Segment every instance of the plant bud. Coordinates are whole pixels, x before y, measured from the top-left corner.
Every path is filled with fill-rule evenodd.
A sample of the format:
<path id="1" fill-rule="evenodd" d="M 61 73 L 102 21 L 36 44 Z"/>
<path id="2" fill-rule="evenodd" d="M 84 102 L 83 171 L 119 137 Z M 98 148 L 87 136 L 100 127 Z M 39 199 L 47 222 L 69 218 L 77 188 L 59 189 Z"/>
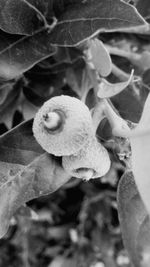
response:
<path id="1" fill-rule="evenodd" d="M 81 101 L 74 97 L 66 96 L 62 95 L 60 96 L 56 96 L 45 102 L 43 106 L 39 110 L 36 115 L 34 119 L 33 128 L 33 132 L 35 137 L 37 141 L 42 147 L 46 151 L 57 156 L 69 155 L 73 154 L 77 152 L 91 140 L 95 134 L 94 132 L 91 114 L 87 106 Z"/>
<path id="2" fill-rule="evenodd" d="M 94 178 L 97 178 L 105 175 L 108 171 L 110 167 L 110 159 L 107 151 L 102 144 L 98 143 L 98 141 L 94 138 L 76 154 L 68 156 L 64 156 L 62 160 L 62 163 L 64 168 L 68 173 L 77 178 L 81 178 L 87 180 Z"/>

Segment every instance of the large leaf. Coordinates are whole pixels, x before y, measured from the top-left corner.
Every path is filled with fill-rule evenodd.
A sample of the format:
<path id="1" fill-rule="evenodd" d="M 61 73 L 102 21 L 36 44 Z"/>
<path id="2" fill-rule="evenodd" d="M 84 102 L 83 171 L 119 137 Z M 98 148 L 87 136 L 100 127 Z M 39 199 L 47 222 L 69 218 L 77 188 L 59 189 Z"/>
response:
<path id="1" fill-rule="evenodd" d="M 118 0 L 88 0 L 86 1 L 77 0 L 73 1 L 69 1 L 68 4 L 63 3 L 67 1 L 58 1 L 62 3 L 62 13 L 58 18 L 58 22 L 56 26 L 53 30 L 50 36 L 50 42 L 54 44 L 63 46 L 65 45 L 72 46 L 78 44 L 92 36 L 96 35 L 100 32 L 109 32 L 135 28 L 139 26 L 145 25 L 145 21 L 138 13 L 136 9 L 132 6 L 122 1 Z"/>
<path id="2" fill-rule="evenodd" d="M 130 257 L 135 267 L 145 267 L 150 265 L 150 258 L 146 256 L 148 256 L 150 252 L 150 221 L 149 216 L 141 199 L 136 186 L 132 172 L 126 172 L 122 177 L 119 183 L 118 190 L 118 195 L 117 199 L 118 205 L 118 210 L 121 229 L 125 246 L 128 251 Z"/>
<path id="3" fill-rule="evenodd" d="M 132 168 L 139 191 L 148 211 L 150 214 L 150 94 L 149 94 L 146 100 L 141 118 L 137 126 L 134 130 L 131 131 L 130 142 L 131 142 L 132 158 Z"/>
<path id="4" fill-rule="evenodd" d="M 16 34 L 23 34 L 28 35 L 32 34 L 37 30 L 44 26 L 45 23 L 46 25 L 45 19 L 41 12 L 32 5 L 29 0 L 12 0 L 14 1 L 8 0 L 0 0 L 0 28 L 5 31 L 9 33 Z"/>
<path id="5" fill-rule="evenodd" d="M 0 77 L 7 79 L 11 79 L 21 74 L 29 69 L 34 65 L 45 58 L 49 57 L 50 56 L 55 53 L 55 48 L 50 45 L 49 40 L 49 34 L 46 29 L 36 33 L 32 36 L 29 36 L 18 39 L 17 40 L 9 35 L 1 32 L 0 54 Z"/>
<path id="6" fill-rule="evenodd" d="M 61 166 L 60 160 L 56 158 L 42 150 L 42 149 L 35 140 L 32 133 L 32 120 L 27 122 L 20 125 L 4 135 L 0 139 L 0 237 L 2 237 L 6 232 L 8 228 L 10 219 L 17 209 L 26 202 L 34 198 L 47 194 L 51 193 L 56 190 L 71 178 L 68 175 Z"/>

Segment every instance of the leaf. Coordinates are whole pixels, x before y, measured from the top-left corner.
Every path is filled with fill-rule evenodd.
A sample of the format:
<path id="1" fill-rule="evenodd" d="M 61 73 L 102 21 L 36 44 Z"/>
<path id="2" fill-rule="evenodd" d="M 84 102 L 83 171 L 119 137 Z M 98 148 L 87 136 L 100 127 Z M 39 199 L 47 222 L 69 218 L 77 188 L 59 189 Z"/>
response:
<path id="1" fill-rule="evenodd" d="M 6 90 L 7 94 L 5 98 L 1 104 L 0 105 L 0 123 L 4 123 L 7 127 L 9 130 L 12 126 L 13 122 L 13 117 L 15 112 L 18 108 L 20 100 L 21 87 L 20 81 L 16 81 L 14 82 L 6 83 L 3 84 L 4 90 Z M 15 82 L 17 83 L 15 85 Z M 8 93 L 7 91 L 8 88 Z"/>
<path id="2" fill-rule="evenodd" d="M 96 38 L 89 42 L 90 44 L 90 50 L 92 58 L 93 59 L 91 59 L 96 69 L 102 77 L 103 76 L 107 76 L 111 73 L 112 65 L 111 59 L 109 54 L 107 50 L 102 42 Z"/>
<path id="3" fill-rule="evenodd" d="M 12 79 L 20 75 L 29 69 L 42 60 L 50 56 L 55 53 L 55 48 L 50 45 L 49 40 L 49 34 L 46 29 L 36 33 L 32 36 L 23 37 L 18 40 L 14 41 L 11 40 L 10 35 L 5 34 L 1 34 L 0 55 L 0 77 L 7 79 Z"/>
<path id="4" fill-rule="evenodd" d="M 14 1 L 8 0 L 0 0 L 0 27 L 2 30 L 12 34 L 31 35 L 36 31 L 43 27 L 46 22 L 44 17 L 41 12 L 37 9 L 27 0 L 12 0 Z"/>
<path id="5" fill-rule="evenodd" d="M 10 82 L 8 83 L 2 83 L 0 86 L 0 105 L 2 105 L 5 101 L 9 93 L 13 88 L 14 82 Z"/>
<path id="6" fill-rule="evenodd" d="M 148 0 L 136 0 L 136 7 L 139 12 L 145 19 L 146 20 L 149 22 L 150 22 L 150 1 Z"/>
<path id="7" fill-rule="evenodd" d="M 46 17 L 47 13 L 50 16 L 51 15 L 53 11 L 52 11 L 54 3 L 53 0 L 43 0 L 45 1 L 37 0 L 26 0 L 26 2 L 27 2 L 39 11 Z"/>
<path id="8" fill-rule="evenodd" d="M 148 240 L 150 240 L 150 221 L 149 216 L 141 199 L 136 186 L 132 172 L 126 172 L 122 177 L 119 183 L 117 195 L 118 208 L 119 218 L 121 229 L 125 246 L 133 263 L 137 267 L 143 267 L 150 266 L 142 264 L 147 261 L 146 260 L 145 256 L 147 252 L 150 253 L 150 248 Z M 149 257 L 148 262 L 150 265 L 150 259 Z"/>
<path id="9" fill-rule="evenodd" d="M 22 113 L 25 120 L 28 120 L 33 118 L 37 112 L 38 111 L 38 107 L 37 107 L 30 102 L 25 98 L 22 104 L 22 108 L 20 109 L 22 109 Z"/>
<path id="10" fill-rule="evenodd" d="M 70 63 L 70 64 L 75 62 L 79 59 L 83 59 L 83 54 L 82 50 L 80 50 L 75 47 L 68 47 L 64 46 L 66 47 L 59 47 L 57 48 L 57 52 L 54 57 L 55 59 L 58 63 L 62 62 L 66 63 Z"/>
<path id="11" fill-rule="evenodd" d="M 66 78 L 67 82 L 74 92 L 76 92 L 78 96 L 83 100 L 81 101 L 85 101 L 89 90 L 92 88 L 92 84 L 89 77 L 88 72 L 86 67 L 82 65 L 81 66 L 75 65 L 74 69 L 73 66 L 71 69 L 71 67 L 66 70 Z"/>
<path id="12" fill-rule="evenodd" d="M 150 224 L 149 215 L 147 215 L 142 223 L 140 227 L 139 233 L 137 237 L 137 250 L 139 250 L 141 255 L 141 266 L 144 267 L 149 267 L 150 261 L 150 230 Z"/>
<path id="13" fill-rule="evenodd" d="M 125 28 L 139 27 L 139 25 L 145 25 L 145 21 L 139 16 L 134 7 L 127 4 L 119 0 L 114 1 L 112 0 L 89 0 L 85 1 L 75 1 L 73 4 L 70 0 L 68 4 L 65 1 L 65 9 L 61 9 L 62 13 L 58 18 L 58 22 L 52 30 L 46 27 L 37 32 L 37 31 L 31 36 L 19 37 L 1 32 L 0 55 L 0 78 L 12 79 L 23 73 L 42 60 L 52 55 L 56 52 L 54 45 L 65 46 L 74 46 L 99 33 L 98 32 L 123 30 Z M 51 2 L 50 6 L 53 6 Z M 60 2 L 58 2 L 60 6 Z"/>
<path id="14" fill-rule="evenodd" d="M 64 71 L 53 73 L 53 72 L 50 68 L 49 70 L 39 67 L 39 63 L 38 66 L 36 66 L 29 71 L 25 74 L 26 77 L 29 82 L 28 84 L 23 86 L 23 93 L 26 99 L 34 105 L 40 108 L 42 104 L 49 99 L 54 96 L 64 94 L 69 94 L 71 90 L 67 90 L 63 88 L 66 69 L 65 67 Z M 43 62 L 44 61 L 40 62 L 43 63 Z"/>
<path id="15" fill-rule="evenodd" d="M 73 46 L 79 44 L 84 41 L 102 32 L 124 31 L 123 30 L 128 28 L 128 32 L 131 29 L 146 25 L 144 20 L 138 13 L 136 9 L 132 6 L 122 1 L 118 0 L 89 0 L 85 1 L 71 1 L 63 7 L 61 15 L 58 18 L 58 22 L 53 30 L 50 35 L 50 43 L 60 46 Z M 62 1 L 63 4 L 66 1 Z"/>
<path id="16" fill-rule="evenodd" d="M 37 197 L 54 192 L 56 190 L 69 180 L 70 178 L 61 166 L 60 161 L 56 158 L 42 150 L 42 149 L 36 141 L 32 133 L 32 120 L 21 124 L 12 130 L 0 137 L 0 237 L 2 237 L 6 232 L 8 228 L 9 224 L 11 218 L 18 208 L 30 200 Z"/>
<path id="17" fill-rule="evenodd" d="M 150 126 L 149 128 L 150 122 L 150 94 L 149 94 L 145 103 L 142 115 L 140 120 L 136 128 L 133 131 L 132 129 L 130 139 L 132 154 L 132 170 L 134 174 L 136 183 L 139 191 L 147 209 L 150 214 L 150 190 L 149 192 L 150 184 L 150 163 L 149 165 L 150 159 Z"/>
<path id="18" fill-rule="evenodd" d="M 111 98 L 111 100 L 115 107 L 118 111 L 121 116 L 122 117 L 126 120 L 129 120 L 135 123 L 137 123 L 139 120 L 141 116 L 143 108 L 148 92 L 143 87 L 141 91 L 140 88 L 137 88 L 138 95 L 137 92 L 135 95 L 133 88 L 129 85 L 127 88 L 118 94 Z"/>
<path id="19" fill-rule="evenodd" d="M 145 71 L 144 72 L 142 75 L 142 83 L 143 87 L 146 87 L 149 91 L 150 89 L 150 68 Z"/>
<path id="20" fill-rule="evenodd" d="M 133 76 L 134 70 L 132 70 L 131 74 L 128 80 L 125 82 L 114 83 L 114 84 L 108 82 L 107 80 L 103 79 L 101 81 L 99 85 L 98 96 L 98 97 L 103 98 L 109 98 L 114 96 L 118 94 L 122 91 L 132 82 L 133 78 Z"/>

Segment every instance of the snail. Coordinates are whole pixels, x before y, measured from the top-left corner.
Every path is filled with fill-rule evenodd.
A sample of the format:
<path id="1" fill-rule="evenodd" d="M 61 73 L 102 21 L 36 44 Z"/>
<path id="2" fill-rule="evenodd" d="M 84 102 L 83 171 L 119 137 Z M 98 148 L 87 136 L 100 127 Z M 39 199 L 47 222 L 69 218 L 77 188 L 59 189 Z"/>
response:
<path id="1" fill-rule="evenodd" d="M 94 131 L 92 122 L 92 118 L 89 110 L 87 106 L 83 102 L 76 98 L 64 95 L 56 96 L 45 102 L 43 106 L 39 110 L 35 116 L 33 124 L 33 134 L 37 141 L 42 147 L 46 151 L 56 156 L 68 156 L 72 154 L 76 153 L 89 142 L 94 135 Z"/>

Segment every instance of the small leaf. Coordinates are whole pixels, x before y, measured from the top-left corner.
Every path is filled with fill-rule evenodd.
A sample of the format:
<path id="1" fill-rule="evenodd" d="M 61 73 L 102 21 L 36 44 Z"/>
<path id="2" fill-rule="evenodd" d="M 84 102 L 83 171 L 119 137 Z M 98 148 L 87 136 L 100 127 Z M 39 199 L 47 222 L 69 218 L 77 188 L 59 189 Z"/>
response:
<path id="1" fill-rule="evenodd" d="M 133 78 L 133 75 L 134 71 L 133 69 L 129 78 L 126 82 L 121 82 L 113 84 L 108 82 L 107 80 L 103 79 L 101 81 L 99 85 L 98 96 L 98 97 L 103 98 L 109 98 L 114 96 L 118 94 L 122 91 L 132 82 Z"/>
<path id="2" fill-rule="evenodd" d="M 145 267 L 147 266 L 142 264 L 146 261 L 145 257 L 146 253 L 150 251 L 149 242 L 147 242 L 150 238 L 150 221 L 149 216 L 141 199 L 136 186 L 132 172 L 126 172 L 122 177 L 119 183 L 117 195 L 118 208 L 119 218 L 124 243 L 126 248 L 133 263 L 135 267 Z M 148 259 L 148 263 L 150 264 L 150 259 Z"/>
<path id="3" fill-rule="evenodd" d="M 45 23 L 45 19 L 41 12 L 29 3 L 28 4 L 28 0 L 12 0 L 14 1 L 8 0 L 9 1 L 4 0 L 0 0 L 0 27 L 2 30 L 12 34 L 31 35 L 36 31 L 43 27 Z"/>
<path id="4" fill-rule="evenodd" d="M 92 58 L 93 59 L 91 59 L 96 69 L 102 77 L 103 76 L 107 76 L 111 73 L 112 65 L 111 59 L 109 54 L 102 41 L 99 40 L 95 38 L 89 42 L 90 44 L 90 50 Z"/>
<path id="5" fill-rule="evenodd" d="M 33 136 L 32 131 L 32 121 L 28 121 L 21 124 L 9 132 L 0 137 L 0 237 L 2 237 L 6 232 L 8 228 L 10 220 L 13 215 L 19 207 L 23 205 L 28 201 L 34 198 L 47 194 L 54 192 L 56 190 L 71 178 L 66 173 L 62 167 L 58 159 L 47 153 L 40 147 Z"/>

